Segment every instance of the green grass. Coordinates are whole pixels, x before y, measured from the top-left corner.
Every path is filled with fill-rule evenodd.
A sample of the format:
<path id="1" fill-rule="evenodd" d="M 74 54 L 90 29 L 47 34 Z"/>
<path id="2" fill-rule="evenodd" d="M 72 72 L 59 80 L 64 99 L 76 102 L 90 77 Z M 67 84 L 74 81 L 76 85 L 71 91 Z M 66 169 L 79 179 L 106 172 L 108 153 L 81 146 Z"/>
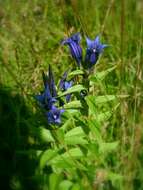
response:
<path id="1" fill-rule="evenodd" d="M 143 2 L 134 0 L 121 1 L 107 0 L 103 1 L 99 0 L 86 0 L 76 1 L 72 0 L 46 1 L 6 0 L 0 2 L 0 107 L 0 128 L 1 132 L 0 139 L 0 181 L 3 181 L 1 189 L 40 189 L 44 190 L 48 189 L 53 190 L 55 184 L 61 182 L 60 189 L 66 186 L 70 186 L 69 181 L 64 181 L 66 174 L 56 175 L 54 172 L 51 176 L 51 168 L 45 168 L 44 172 L 39 172 L 37 156 L 43 151 L 47 149 L 47 143 L 40 141 L 40 134 L 46 134 L 38 127 L 46 125 L 46 122 L 37 108 L 33 95 L 38 93 L 41 89 L 42 84 L 41 75 L 41 70 L 47 70 L 48 64 L 52 65 L 57 81 L 67 67 L 72 66 L 73 62 L 68 53 L 67 49 L 60 46 L 60 41 L 68 34 L 79 31 L 84 35 L 94 38 L 97 34 L 102 34 L 102 41 L 111 45 L 105 51 L 95 69 L 95 73 L 104 71 L 115 66 L 117 67 L 102 81 L 97 80 L 94 86 L 94 95 L 119 95 L 126 96 L 126 98 L 119 98 L 117 102 L 107 103 L 105 109 L 103 105 L 98 105 L 96 112 L 111 110 L 113 114 L 111 118 L 103 122 L 100 134 L 104 142 L 118 142 L 119 146 L 115 144 L 105 147 L 114 150 L 107 156 L 103 154 L 98 156 L 98 161 L 88 168 L 91 172 L 91 176 L 87 175 L 93 183 L 89 185 L 86 177 L 86 170 L 79 170 L 79 175 L 75 182 L 75 189 L 99 189 L 139 190 L 143 189 L 142 183 L 143 179 L 142 169 L 143 151 L 142 145 L 143 135 L 142 123 L 143 119 L 143 73 L 143 27 L 142 23 L 143 15 Z M 90 126 L 90 130 L 98 136 L 98 131 L 93 130 L 91 121 Z M 90 142 L 89 149 L 94 150 L 96 156 L 96 149 Z M 106 152 L 104 145 L 101 148 L 101 152 Z M 72 170 L 69 177 L 76 175 Z M 62 134 L 59 133 L 58 140 L 62 139 Z M 25 155 L 24 150 L 29 151 L 29 154 Z M 83 39 L 83 46 L 86 44 Z M 65 124 L 65 128 L 70 124 Z M 114 110 L 118 103 L 118 107 Z M 33 127 L 37 128 L 34 131 Z M 51 138 L 46 136 L 46 139 Z"/>

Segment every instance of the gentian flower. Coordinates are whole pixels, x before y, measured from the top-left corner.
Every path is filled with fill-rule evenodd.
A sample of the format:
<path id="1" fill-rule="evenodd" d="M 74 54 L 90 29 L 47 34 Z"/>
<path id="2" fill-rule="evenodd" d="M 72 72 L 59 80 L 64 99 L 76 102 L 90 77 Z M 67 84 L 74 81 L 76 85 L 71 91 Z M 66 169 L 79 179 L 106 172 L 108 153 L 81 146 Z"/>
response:
<path id="1" fill-rule="evenodd" d="M 87 46 L 86 54 L 85 59 L 85 64 L 86 64 L 85 66 L 90 69 L 93 65 L 95 65 L 97 61 L 99 56 L 103 51 L 104 48 L 108 46 L 106 44 L 102 44 L 101 45 L 100 40 L 98 35 L 93 41 L 88 38 L 86 38 Z"/>
<path id="2" fill-rule="evenodd" d="M 72 56 L 76 61 L 78 66 L 80 66 L 80 63 L 82 59 L 82 49 L 79 44 L 81 38 L 80 33 L 77 33 L 68 38 L 62 41 L 63 46 L 64 45 L 68 45 Z"/>
<path id="3" fill-rule="evenodd" d="M 66 91 L 68 89 L 72 87 L 73 83 L 73 81 L 66 81 L 68 72 L 67 70 L 63 75 L 62 79 L 60 81 L 60 85 L 59 83 L 60 88 L 62 91 Z M 68 103 L 70 101 L 71 95 L 72 94 L 67 94 L 66 97 L 66 102 Z"/>
<path id="4" fill-rule="evenodd" d="M 41 95 L 36 95 L 35 98 L 39 101 L 41 106 L 47 110 L 50 110 L 52 106 L 56 101 L 56 99 L 55 98 L 57 94 L 56 91 L 54 80 L 51 67 L 49 65 L 48 75 L 45 75 L 44 71 L 42 74 L 43 75 L 44 91 Z"/>
<path id="5" fill-rule="evenodd" d="M 41 106 L 42 107 L 47 110 L 49 110 L 53 107 L 52 106 L 56 101 L 56 99 L 51 96 L 50 91 L 48 85 L 47 85 L 44 92 L 40 95 L 36 95 L 35 97 L 39 102 Z"/>
<path id="6" fill-rule="evenodd" d="M 65 112 L 64 111 L 63 109 L 60 110 L 54 105 L 57 100 L 56 98 L 57 94 L 55 84 L 53 75 L 51 67 L 49 66 L 48 74 L 46 76 L 44 72 L 42 73 L 43 75 L 44 88 L 44 92 L 40 95 L 36 95 L 35 97 L 40 103 L 41 107 L 42 107 L 46 110 L 46 114 L 47 118 L 49 124 L 59 124 L 61 122 L 60 117 L 61 117 L 61 113 Z"/>
<path id="7" fill-rule="evenodd" d="M 49 124 L 60 124 L 61 122 L 61 114 L 65 111 L 63 109 L 59 110 L 57 107 L 53 106 L 52 106 L 51 110 L 46 113 L 47 119 Z"/>

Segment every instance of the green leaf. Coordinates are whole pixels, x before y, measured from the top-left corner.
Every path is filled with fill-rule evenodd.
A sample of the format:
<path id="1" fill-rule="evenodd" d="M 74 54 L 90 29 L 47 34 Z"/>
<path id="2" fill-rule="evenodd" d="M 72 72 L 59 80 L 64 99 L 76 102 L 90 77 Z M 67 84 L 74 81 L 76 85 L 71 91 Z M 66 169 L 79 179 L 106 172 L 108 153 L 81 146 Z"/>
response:
<path id="1" fill-rule="evenodd" d="M 97 110 L 95 102 L 92 98 L 89 97 L 91 96 L 87 96 L 85 99 L 87 102 L 88 107 L 89 105 L 89 115 L 92 114 L 96 114 Z"/>
<path id="2" fill-rule="evenodd" d="M 66 152 L 62 155 L 61 156 L 65 158 L 70 158 L 71 157 L 76 158 L 80 158 L 84 156 L 81 150 L 79 149 L 81 148 L 72 148 L 67 151 L 69 152 Z"/>
<path id="3" fill-rule="evenodd" d="M 58 150 L 55 150 L 49 149 L 45 151 L 44 152 L 41 156 L 40 159 L 40 169 L 43 169 L 47 163 L 47 162 L 51 160 L 56 156 L 57 156 L 58 152 Z"/>
<path id="4" fill-rule="evenodd" d="M 87 99 L 85 100 L 90 101 L 97 105 L 98 104 L 104 103 L 115 100 L 117 97 L 118 96 L 112 95 L 108 95 L 98 96 L 94 96 L 90 95 L 85 98 Z"/>
<path id="5" fill-rule="evenodd" d="M 70 188 L 73 184 L 71 181 L 67 180 L 63 180 L 59 185 L 59 190 L 69 190 Z"/>
<path id="6" fill-rule="evenodd" d="M 98 127 L 99 127 L 97 121 L 97 119 L 90 119 L 88 120 L 88 124 L 91 134 L 93 135 L 90 135 L 89 139 L 90 137 L 91 141 L 95 141 L 93 140 L 100 142 L 102 141 L 102 138 L 100 130 Z"/>
<path id="7" fill-rule="evenodd" d="M 61 180 L 61 176 L 54 173 L 52 173 L 49 177 L 49 190 L 57 190 L 59 186 L 59 184 Z"/>
<path id="8" fill-rule="evenodd" d="M 93 84 L 99 80 L 100 81 L 102 81 L 108 74 L 114 70 L 117 66 L 115 66 L 111 68 L 101 72 L 96 73 L 95 76 L 91 76 L 90 79 L 91 82 L 93 82 Z"/>
<path id="9" fill-rule="evenodd" d="M 79 149 L 81 148 L 72 148 L 68 150 L 66 150 L 68 151 L 62 154 L 57 156 L 49 162 L 48 163 L 52 165 L 54 165 L 60 168 L 69 168 L 69 167 L 71 168 L 75 166 L 75 164 L 74 159 L 78 159 L 83 157 L 84 156 L 81 150 Z"/>
<path id="10" fill-rule="evenodd" d="M 116 142 L 105 143 L 101 142 L 103 143 L 100 143 L 99 147 L 99 151 L 102 153 L 111 152 L 117 149 L 118 145 L 119 145 L 119 141 L 114 141 Z"/>
<path id="11" fill-rule="evenodd" d="M 72 190 L 81 190 L 82 189 L 79 184 L 80 183 L 74 183 L 74 184 L 71 189 Z"/>
<path id="12" fill-rule="evenodd" d="M 76 136 L 81 137 L 85 136 L 85 134 L 82 128 L 80 127 L 76 127 L 72 129 L 66 133 L 65 138 Z"/>
<path id="13" fill-rule="evenodd" d="M 95 143 L 91 142 L 88 146 L 88 157 L 93 155 L 97 157 L 98 155 L 99 157 L 99 148 L 98 144 L 94 142 Z M 91 158 L 89 158 L 91 162 L 92 158 Z M 92 159 L 94 160 L 96 159 L 94 158 Z M 101 156 L 101 155 L 100 154 L 100 156 Z"/>
<path id="14" fill-rule="evenodd" d="M 72 117 L 67 120 L 66 121 L 61 127 L 62 130 L 65 131 L 70 128 L 74 126 L 74 123 Z"/>
<path id="15" fill-rule="evenodd" d="M 82 85 L 75 85 L 73 86 L 66 91 L 64 92 L 60 92 L 58 96 L 59 97 L 64 96 L 71 93 L 78 92 L 82 90 L 86 90 L 86 88 Z"/>
<path id="16" fill-rule="evenodd" d="M 106 111 L 108 112 L 101 113 L 95 116 L 95 117 L 98 123 L 99 122 L 106 121 L 107 120 L 111 117 L 113 113 L 110 111 Z"/>
<path id="17" fill-rule="evenodd" d="M 54 142 L 55 141 L 50 131 L 51 130 L 46 129 L 42 127 L 40 127 L 39 130 L 39 135 L 41 140 L 45 142 Z"/>
<path id="18" fill-rule="evenodd" d="M 116 96 L 114 95 L 107 95 L 103 96 L 98 96 L 95 98 L 95 102 L 99 104 L 100 103 L 105 103 L 116 99 Z"/>
<path id="19" fill-rule="evenodd" d="M 71 73 L 69 73 L 68 77 L 72 77 L 78 75 L 83 75 L 85 73 L 81 70 L 76 70 L 72 71 Z"/>
<path id="20" fill-rule="evenodd" d="M 68 144 L 72 145 L 77 144 L 88 144 L 87 140 L 83 139 L 84 136 L 85 138 L 85 134 L 82 128 L 80 127 L 76 127 L 70 130 L 70 131 L 66 133 L 65 138 L 65 143 Z"/>
<path id="21" fill-rule="evenodd" d="M 112 114 L 112 111 L 108 111 L 101 113 L 97 112 L 97 108 L 96 103 L 98 104 L 99 103 L 104 103 L 108 101 L 110 101 L 116 98 L 116 96 L 109 95 L 109 97 L 108 97 L 109 99 L 106 99 L 105 96 L 90 96 L 86 97 L 86 100 L 89 107 L 89 117 L 90 115 L 92 120 L 95 119 L 96 119 L 97 124 L 99 122 L 101 122 L 110 118 Z"/>
<path id="22" fill-rule="evenodd" d="M 107 171 L 107 176 L 108 180 L 115 181 L 123 180 L 123 176 L 120 174 L 119 174 L 109 171 L 108 173 Z"/>
<path id="23" fill-rule="evenodd" d="M 81 115 L 81 114 L 78 109 L 74 109 L 70 108 L 72 109 L 67 109 L 66 112 L 68 115 L 75 116 Z"/>
<path id="24" fill-rule="evenodd" d="M 64 106 L 65 109 L 77 109 L 82 107 L 81 102 L 77 100 L 78 101 L 73 101 L 66 104 Z"/>
<path id="25" fill-rule="evenodd" d="M 68 146 L 69 145 L 82 144 L 80 145 L 88 144 L 88 141 L 81 137 L 74 136 L 72 137 L 65 138 L 65 142 Z"/>

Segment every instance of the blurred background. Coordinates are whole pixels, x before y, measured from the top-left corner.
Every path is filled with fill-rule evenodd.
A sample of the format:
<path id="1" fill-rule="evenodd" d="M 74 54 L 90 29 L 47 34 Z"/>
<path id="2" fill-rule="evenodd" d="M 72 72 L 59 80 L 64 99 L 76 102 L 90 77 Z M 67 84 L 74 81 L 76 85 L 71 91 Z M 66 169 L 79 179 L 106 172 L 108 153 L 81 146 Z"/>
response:
<path id="1" fill-rule="evenodd" d="M 70 57 L 67 49 L 60 46 L 60 43 L 63 38 L 77 32 L 81 33 L 83 37 L 82 44 L 85 48 L 85 35 L 94 40 L 96 35 L 100 34 L 102 43 L 110 44 L 104 53 L 100 61 L 95 70 L 102 71 L 116 65 L 115 71 L 107 78 L 103 87 L 96 94 L 115 94 L 128 95 L 128 98 L 122 99 L 119 110 L 112 118 L 111 122 L 115 129 L 113 135 L 108 131 L 108 138 L 119 139 L 121 143 L 116 155 L 116 160 L 114 166 L 114 170 L 121 173 L 125 176 L 123 181 L 118 186 L 110 188 L 107 186 L 103 187 L 99 185 L 96 189 L 104 189 L 143 190 L 143 99 L 143 1 L 141 0 L 76 0 L 33 0 L 29 1 L 25 0 L 0 0 L 0 189 L 27 189 L 44 189 L 40 179 L 36 177 L 36 170 L 37 162 L 33 156 L 19 154 L 17 157 L 17 152 L 32 149 L 39 150 L 39 144 L 30 135 L 30 125 L 40 125 L 36 121 L 38 117 L 34 105 L 34 101 L 33 94 L 37 94 L 41 88 L 42 84 L 41 75 L 41 70 L 47 70 L 48 64 L 52 65 L 55 75 L 57 81 L 66 68 L 73 64 Z M 101 180 L 100 185 L 104 180 L 104 176 Z"/>

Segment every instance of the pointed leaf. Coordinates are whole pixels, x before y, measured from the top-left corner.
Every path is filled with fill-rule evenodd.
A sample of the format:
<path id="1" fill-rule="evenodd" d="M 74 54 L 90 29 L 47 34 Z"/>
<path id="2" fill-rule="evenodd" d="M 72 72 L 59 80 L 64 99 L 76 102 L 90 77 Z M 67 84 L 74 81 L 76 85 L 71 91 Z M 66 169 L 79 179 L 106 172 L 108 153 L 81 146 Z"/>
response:
<path id="1" fill-rule="evenodd" d="M 59 184 L 61 180 L 61 175 L 60 175 L 53 173 L 49 176 L 49 190 L 57 190 L 59 186 Z"/>
<path id="2" fill-rule="evenodd" d="M 59 155 L 49 162 L 49 164 L 56 165 L 60 167 L 62 166 L 62 167 L 66 166 L 64 167 L 72 167 L 73 163 L 74 163 L 73 160 L 74 159 L 78 159 L 84 156 L 81 150 L 79 149 L 81 148 L 72 148 L 70 149 L 66 152 L 60 155 Z"/>
<path id="3" fill-rule="evenodd" d="M 69 190 L 73 183 L 71 181 L 67 180 L 63 180 L 59 185 L 59 189 L 62 190 Z"/>
<path id="4" fill-rule="evenodd" d="M 80 127 L 76 127 L 72 129 L 65 134 L 65 143 L 68 144 L 72 145 L 77 144 L 88 144 L 87 140 L 86 140 L 82 137 L 85 137 L 85 134 L 82 128 Z"/>
<path id="5" fill-rule="evenodd" d="M 81 145 L 88 144 L 88 141 L 82 137 L 74 136 L 66 138 L 65 139 L 65 143 L 68 145 L 73 145 L 80 144 Z"/>
<path id="6" fill-rule="evenodd" d="M 40 169 L 43 169 L 47 163 L 47 162 L 51 160 L 56 156 L 57 156 L 58 152 L 58 150 L 55 150 L 50 149 L 46 150 L 41 156 L 40 161 Z"/>
<path id="7" fill-rule="evenodd" d="M 90 101 L 97 105 L 98 104 L 105 103 L 116 99 L 118 97 L 114 95 L 108 95 L 98 96 L 94 96 L 90 95 L 85 98 L 87 99 L 85 100 Z"/>
<path id="8" fill-rule="evenodd" d="M 119 144 L 119 141 L 114 141 L 116 142 L 105 143 L 101 142 L 103 143 L 100 143 L 99 150 L 101 153 L 105 153 L 114 151 L 115 149 L 116 151 Z"/>
<path id="9" fill-rule="evenodd" d="M 80 127 L 76 127 L 67 132 L 65 136 L 66 138 L 76 136 L 81 137 L 85 136 L 85 134 L 82 128 Z"/>
<path id="10" fill-rule="evenodd" d="M 80 92 L 82 90 L 86 90 L 86 88 L 82 85 L 75 85 L 73 86 L 66 91 L 64 92 L 59 93 L 58 97 L 64 96 L 68 94 L 76 92 Z"/>
<path id="11" fill-rule="evenodd" d="M 90 77 L 90 81 L 94 83 L 93 84 L 99 80 L 100 81 L 102 81 L 108 74 L 114 70 L 117 66 L 115 66 L 111 68 L 101 72 L 96 73 L 95 75 Z"/>
<path id="12" fill-rule="evenodd" d="M 66 104 L 64 106 L 65 109 L 73 109 L 71 108 L 75 109 L 80 108 L 82 107 L 81 102 L 77 100 L 78 101 L 73 101 Z"/>
<path id="13" fill-rule="evenodd" d="M 51 130 L 46 129 L 42 127 L 40 127 L 39 132 L 39 136 L 42 141 L 47 142 L 54 142 L 55 141 L 50 131 Z"/>
<path id="14" fill-rule="evenodd" d="M 78 75 L 83 75 L 85 73 L 81 70 L 75 70 L 71 72 L 70 72 L 68 77 L 72 77 Z"/>
<path id="15" fill-rule="evenodd" d="M 99 122 L 106 121 L 107 120 L 111 117 L 113 113 L 110 111 L 106 111 L 108 112 L 101 113 L 95 116 L 95 117 L 98 123 Z"/>

